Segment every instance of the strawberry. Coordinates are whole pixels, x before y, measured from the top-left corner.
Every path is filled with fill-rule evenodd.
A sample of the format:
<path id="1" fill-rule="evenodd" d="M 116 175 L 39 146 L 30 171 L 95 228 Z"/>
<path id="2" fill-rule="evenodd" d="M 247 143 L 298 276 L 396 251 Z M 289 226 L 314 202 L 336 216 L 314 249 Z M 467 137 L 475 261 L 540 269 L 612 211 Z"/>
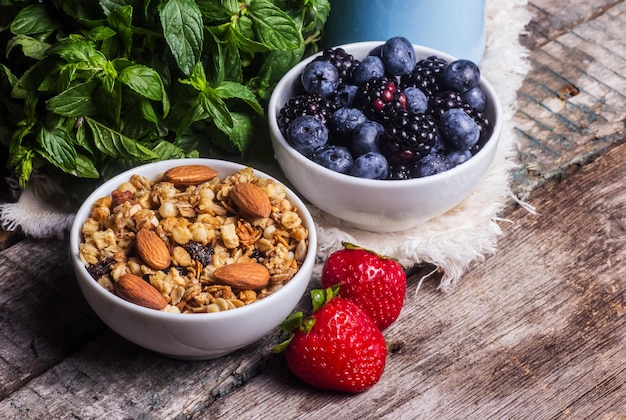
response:
<path id="1" fill-rule="evenodd" d="M 382 332 L 397 319 L 402 309 L 406 292 L 406 274 L 400 264 L 394 259 L 380 255 L 372 251 L 344 242 L 344 249 L 333 252 L 326 261 L 322 270 L 321 281 L 324 288 L 334 285 L 340 284 L 340 296 L 355 302 L 369 315 Z"/>
<path id="2" fill-rule="evenodd" d="M 304 320 L 302 312 L 298 312 L 289 317 L 282 325 L 283 330 L 294 333 L 289 340 L 273 349 L 277 352 L 284 351 L 287 364 L 291 371 L 307 384 L 320 389 L 352 393 L 358 393 L 366 390 L 378 382 L 384 370 L 387 352 L 385 340 L 381 332 L 367 315 L 352 301 L 336 296 L 338 287 L 312 291 L 314 313 Z"/>

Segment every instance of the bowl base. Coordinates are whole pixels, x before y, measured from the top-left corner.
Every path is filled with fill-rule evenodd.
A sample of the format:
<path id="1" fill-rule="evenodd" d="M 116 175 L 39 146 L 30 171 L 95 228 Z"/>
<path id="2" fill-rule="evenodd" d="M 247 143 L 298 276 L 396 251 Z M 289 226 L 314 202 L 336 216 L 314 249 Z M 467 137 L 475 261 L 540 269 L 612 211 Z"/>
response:
<path id="1" fill-rule="evenodd" d="M 425 223 L 431 219 L 417 219 L 401 223 L 394 222 L 393 224 L 388 224 L 384 222 L 376 223 L 375 222 L 361 223 L 339 219 L 340 223 L 340 227 L 354 228 L 365 231 L 375 233 L 392 233 L 406 231 L 417 227 Z"/>

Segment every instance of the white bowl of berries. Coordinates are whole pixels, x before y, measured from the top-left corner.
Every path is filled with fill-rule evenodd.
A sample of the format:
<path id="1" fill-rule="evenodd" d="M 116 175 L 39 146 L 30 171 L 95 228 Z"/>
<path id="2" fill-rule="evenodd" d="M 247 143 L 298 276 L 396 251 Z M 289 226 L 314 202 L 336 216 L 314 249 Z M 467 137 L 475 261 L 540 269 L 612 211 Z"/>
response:
<path id="1" fill-rule="evenodd" d="M 104 323 L 121 336 L 138 345 L 168 357 L 189 360 L 201 360 L 220 357 L 257 341 L 277 327 L 299 302 L 308 287 L 316 256 L 317 239 L 312 217 L 299 197 L 281 182 L 258 170 L 228 161 L 212 159 L 174 159 L 139 166 L 110 179 L 91 194 L 78 210 L 70 234 L 70 255 L 77 281 L 87 302 Z"/>
<path id="2" fill-rule="evenodd" d="M 478 66 L 469 60 L 457 59 L 437 50 L 410 44 L 405 38 L 395 37 L 385 41 L 361 42 L 330 48 L 297 64 L 276 85 L 269 102 L 268 117 L 274 154 L 283 172 L 298 193 L 315 206 L 349 226 L 376 232 L 402 231 L 419 225 L 455 207 L 474 190 L 491 165 L 498 146 L 501 129 L 501 105 L 493 88 L 481 74 Z"/>

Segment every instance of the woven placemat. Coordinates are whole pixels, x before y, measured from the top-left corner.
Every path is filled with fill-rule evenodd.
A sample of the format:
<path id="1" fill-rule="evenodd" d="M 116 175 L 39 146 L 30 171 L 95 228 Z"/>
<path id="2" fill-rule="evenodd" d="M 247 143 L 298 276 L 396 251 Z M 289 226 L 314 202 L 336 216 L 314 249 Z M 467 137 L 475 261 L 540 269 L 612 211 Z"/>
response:
<path id="1" fill-rule="evenodd" d="M 528 52 L 519 42 L 519 36 L 530 19 L 526 0 L 508 1 L 505 8 L 495 0 L 486 0 L 486 48 L 480 67 L 483 74 L 496 90 L 503 107 L 503 122 L 500 146 L 491 168 L 476 190 L 462 203 L 450 211 L 411 230 L 395 233 L 373 233 L 342 226 L 340 222 L 314 207 L 309 207 L 314 217 L 319 238 L 317 275 L 321 269 L 322 263 L 331 252 L 341 248 L 343 241 L 351 242 L 397 259 L 407 267 L 429 263 L 442 274 L 439 287 L 443 292 L 452 290 L 470 265 L 496 252 L 498 237 L 501 233 L 500 223 L 503 210 L 513 197 L 509 188 L 511 171 L 515 165 L 514 155 L 516 139 L 512 119 L 517 107 L 516 94 L 529 68 L 527 57 Z M 21 192 L 18 202 L 0 204 L 0 226 L 7 230 L 21 229 L 25 235 L 33 237 L 62 237 L 74 221 L 74 214 L 61 205 L 53 205 L 62 192 L 50 179 L 36 178 L 29 183 L 29 188 Z"/>

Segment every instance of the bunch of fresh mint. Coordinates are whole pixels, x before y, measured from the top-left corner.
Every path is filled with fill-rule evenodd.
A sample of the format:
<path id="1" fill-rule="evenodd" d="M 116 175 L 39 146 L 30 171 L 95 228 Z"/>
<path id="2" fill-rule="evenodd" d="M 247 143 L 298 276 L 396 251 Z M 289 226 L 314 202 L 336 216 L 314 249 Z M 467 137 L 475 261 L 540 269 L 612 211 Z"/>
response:
<path id="1" fill-rule="evenodd" d="M 315 50 L 330 8 L 329 0 L 40 0 L 0 0 L 0 150 L 7 154 L 7 164 L 23 188 L 35 171 L 46 173 L 71 181 L 90 179 L 95 183 L 136 164 L 178 157 L 214 155 L 217 149 L 244 155 L 267 139 L 258 133 L 265 131 L 264 105 L 274 85 L 288 69 Z"/>

